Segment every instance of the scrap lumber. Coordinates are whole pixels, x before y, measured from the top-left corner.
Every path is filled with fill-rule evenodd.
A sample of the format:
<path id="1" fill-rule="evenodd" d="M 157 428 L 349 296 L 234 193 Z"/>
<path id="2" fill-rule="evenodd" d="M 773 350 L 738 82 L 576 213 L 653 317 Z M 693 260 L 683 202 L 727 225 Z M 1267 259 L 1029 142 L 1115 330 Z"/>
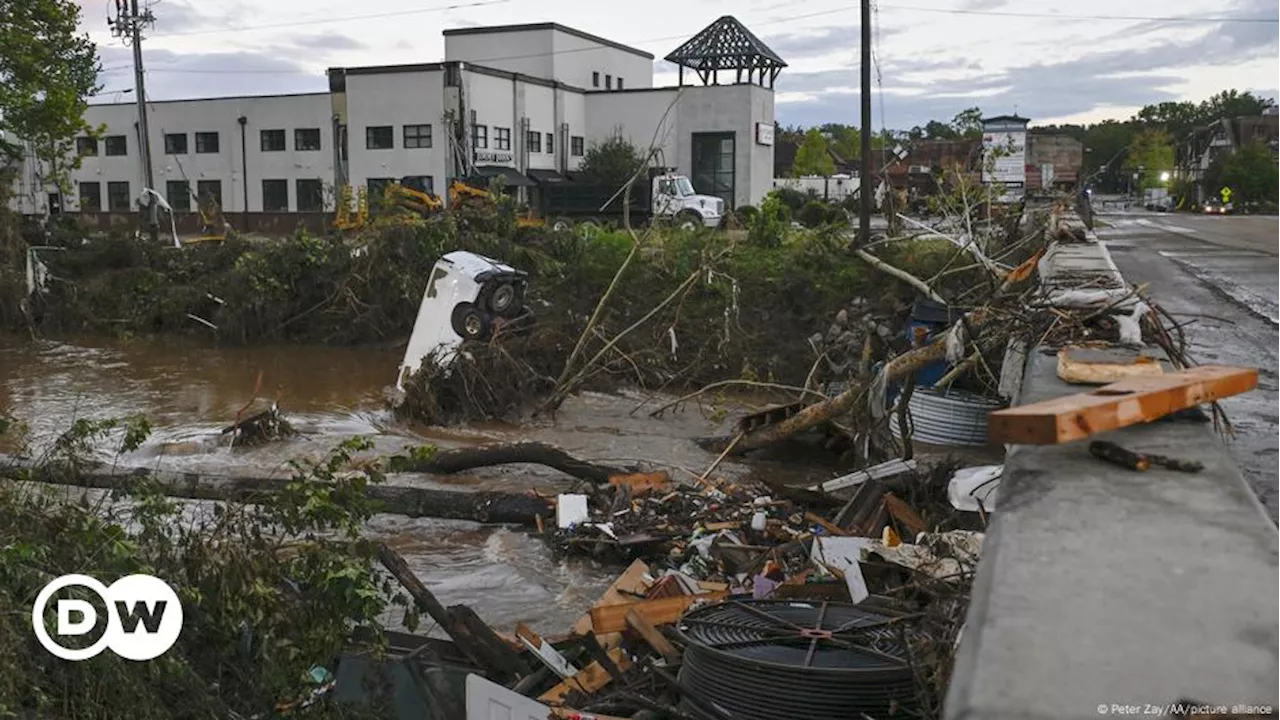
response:
<path id="1" fill-rule="evenodd" d="M 1145 377 L 1162 376 L 1164 372 L 1160 362 L 1156 359 L 1138 351 L 1115 348 L 1090 348 L 1069 346 L 1060 349 L 1058 355 L 1057 376 L 1065 382 L 1072 384 L 1106 385 L 1132 377 Z"/>
<path id="2" fill-rule="evenodd" d="M 641 560 L 635 560 L 606 590 L 592 609 L 613 605 L 624 604 L 632 601 L 637 597 L 643 597 L 652 581 L 649 575 L 650 570 L 647 564 Z M 571 631 L 576 635 L 585 635 L 593 632 L 593 623 L 591 613 L 586 613 L 576 622 Z M 606 648 L 615 647 L 621 640 L 620 631 L 603 635 L 596 633 L 598 642 Z"/>
<path id="3" fill-rule="evenodd" d="M 412 459 L 402 456 L 393 457 L 393 469 L 397 471 L 439 474 L 450 474 L 482 467 L 519 463 L 537 464 L 555 469 L 577 478 L 598 483 L 607 483 L 612 476 L 628 474 L 624 469 L 590 463 L 571 456 L 558 447 L 543 442 L 516 442 L 438 451 L 426 458 Z"/>
<path id="4" fill-rule="evenodd" d="M 612 678 L 608 671 L 598 662 L 593 662 L 573 676 L 566 679 L 539 696 L 538 701 L 553 705 L 562 704 L 565 696 L 574 690 L 589 694 L 596 692 L 611 682 Z M 616 647 L 608 651 L 608 656 L 618 668 L 624 671 L 631 667 L 631 663 L 626 653 L 620 648 Z"/>
<path id="5" fill-rule="evenodd" d="M 917 464 L 915 460 L 894 459 L 889 461 L 853 472 L 809 487 L 810 491 L 828 493 L 860 485 L 871 479 L 884 480 L 917 470 Z"/>
<path id="6" fill-rule="evenodd" d="M 576 674 L 577 670 L 567 659 L 548 642 L 522 622 L 517 624 L 516 635 L 523 645 L 531 652 L 547 667 L 562 679 Z"/>
<path id="7" fill-rule="evenodd" d="M 926 523 L 907 502 L 890 493 L 886 493 L 883 498 L 889 514 L 909 530 L 912 538 L 928 530 Z"/>
<path id="8" fill-rule="evenodd" d="M 646 620 L 655 625 L 668 624 L 677 621 L 690 606 L 699 601 L 716 601 L 727 597 L 727 592 L 713 592 L 694 595 L 684 595 L 592 608 L 590 612 L 593 631 L 597 634 L 619 632 L 627 629 L 626 615 L 633 610 L 639 612 Z"/>
<path id="9" fill-rule="evenodd" d="M 467 607 L 459 605 L 446 609 L 418 578 L 401 555 L 385 543 L 379 543 L 377 555 L 380 562 L 412 597 L 419 608 L 431 616 L 449 636 L 463 653 L 480 667 L 512 676 L 520 676 L 528 673 L 527 668 L 511 647 L 502 640 Z"/>
<path id="10" fill-rule="evenodd" d="M 847 534 L 845 530 L 812 511 L 807 511 L 804 516 L 807 521 L 823 528 L 829 535 L 843 536 Z"/>
<path id="11" fill-rule="evenodd" d="M 641 496 L 652 491 L 663 493 L 670 492 L 673 487 L 669 475 L 664 470 L 650 473 L 636 473 L 610 476 L 608 480 L 609 484 L 615 486 L 625 486 L 629 487 L 633 496 Z"/>
<path id="12" fill-rule="evenodd" d="M 1053 444 L 1069 442 L 1112 430 L 1152 421 L 1198 405 L 1252 390 L 1257 386 L 1258 370 L 1218 366 L 1201 366 L 1156 377 L 1131 378 L 1090 391 L 994 412 L 989 415 L 989 434 L 992 441 L 1013 444 Z"/>
<path id="13" fill-rule="evenodd" d="M 1144 472 L 1149 469 L 1151 464 L 1150 460 L 1143 455 L 1129 450 L 1109 441 L 1095 441 L 1090 443 L 1089 448 L 1090 454 L 1099 459 L 1127 469 L 1139 472 Z"/>
<path id="14" fill-rule="evenodd" d="M 129 490 L 146 482 L 170 497 L 255 504 L 267 501 L 286 488 L 291 479 L 284 477 L 250 477 L 211 475 L 187 472 L 181 473 L 83 463 L 78 463 L 73 467 L 55 463 L 42 464 L 0 456 L 0 479 L 110 490 Z M 538 515 L 550 513 L 547 502 L 530 494 L 497 492 L 476 492 L 390 485 L 370 484 L 365 490 L 367 497 L 381 503 L 380 512 L 417 517 L 468 520 L 485 523 L 516 524 L 535 527 Z"/>
<path id="15" fill-rule="evenodd" d="M 626 613 L 625 620 L 627 627 L 639 634 L 644 641 L 657 652 L 670 664 L 678 663 L 681 657 L 680 653 L 662 633 L 642 614 L 634 606 Z"/>

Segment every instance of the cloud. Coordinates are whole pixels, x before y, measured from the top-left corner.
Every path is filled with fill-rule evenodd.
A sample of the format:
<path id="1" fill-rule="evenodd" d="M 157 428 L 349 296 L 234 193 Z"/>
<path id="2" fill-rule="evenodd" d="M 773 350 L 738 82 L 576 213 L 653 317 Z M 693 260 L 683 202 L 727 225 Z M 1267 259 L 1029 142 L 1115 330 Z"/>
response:
<path id="1" fill-rule="evenodd" d="M 771 34 L 760 38 L 766 45 L 787 62 L 808 57 L 818 57 L 838 52 L 856 53 L 860 37 L 860 25 L 847 25 L 830 27 L 808 31 Z M 881 39 L 901 33 L 901 29 L 881 27 L 878 32 Z"/>
<path id="2" fill-rule="evenodd" d="M 994 10 L 1005 6 L 1009 4 L 1008 0 L 965 0 L 961 3 L 960 8 L 966 10 Z"/>
<path id="3" fill-rule="evenodd" d="M 302 34 L 290 36 L 287 41 L 295 47 L 335 51 L 366 49 L 368 45 L 349 36 L 335 31 L 327 31 L 315 34 Z"/>
<path id="4" fill-rule="evenodd" d="M 278 50 L 204 53 L 180 52 L 163 49 L 148 49 L 145 56 L 147 95 L 151 100 L 166 100 L 226 96 L 296 93 L 327 90 L 327 80 L 323 72 L 282 58 Z M 105 90 L 98 96 L 101 101 L 116 101 L 115 93 L 122 89 L 134 87 L 130 49 L 119 47 L 99 47 L 103 68 L 110 68 L 101 74 L 99 80 Z"/>
<path id="5" fill-rule="evenodd" d="M 1143 47 L 1098 51 L 1070 60 L 1053 63 L 1036 63 L 1001 71 L 969 72 L 942 80 L 937 73 L 964 68 L 963 64 L 943 58 L 934 60 L 903 59 L 884 67 L 884 91 L 877 90 L 875 102 L 883 95 L 885 124 L 902 129 L 934 119 L 948 119 L 961 109 L 977 104 L 988 112 L 1017 112 L 1032 118 L 1062 117 L 1107 107 L 1129 107 L 1180 99 L 1172 90 L 1186 81 L 1179 68 L 1235 66 L 1260 57 L 1274 56 L 1280 44 L 1274 26 L 1264 23 L 1219 23 L 1196 29 L 1196 35 L 1170 37 L 1167 32 L 1157 33 L 1158 41 Z M 787 124 L 815 124 L 825 122 L 853 122 L 857 115 L 857 97 L 846 94 L 858 87 L 856 66 L 813 73 L 783 73 L 778 82 L 778 92 L 787 94 L 777 102 L 778 119 Z M 876 123 L 880 124 L 881 111 L 876 109 Z"/>

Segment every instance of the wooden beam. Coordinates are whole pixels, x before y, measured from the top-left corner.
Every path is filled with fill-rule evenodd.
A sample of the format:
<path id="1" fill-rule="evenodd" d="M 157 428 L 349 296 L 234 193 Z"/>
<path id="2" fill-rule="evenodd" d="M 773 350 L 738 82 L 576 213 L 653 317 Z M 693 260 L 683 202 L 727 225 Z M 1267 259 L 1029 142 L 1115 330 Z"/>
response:
<path id="1" fill-rule="evenodd" d="M 625 620 L 627 626 L 638 634 L 670 664 L 678 663 L 681 657 L 680 653 L 661 632 L 640 613 L 633 607 L 626 613 Z"/>
<path id="2" fill-rule="evenodd" d="M 566 679 L 539 696 L 538 701 L 554 705 L 563 703 L 563 698 L 572 691 L 580 691 L 586 694 L 591 694 L 606 686 L 612 679 L 610 675 L 600 663 L 594 662 L 575 675 Z M 624 671 L 630 667 L 631 663 L 625 652 L 620 648 L 614 648 L 608 652 L 609 657 L 620 669 Z"/>
<path id="3" fill-rule="evenodd" d="M 1164 376 L 1131 378 L 1090 391 L 994 412 L 989 415 L 989 437 L 992 442 L 1015 444 L 1054 444 L 1070 442 L 1112 430 L 1148 422 L 1205 403 L 1250 391 L 1257 387 L 1258 370 L 1218 366 L 1201 366 Z"/>
<path id="4" fill-rule="evenodd" d="M 695 595 L 686 595 L 592 608 L 590 612 L 593 630 L 597 634 L 619 632 L 627 629 L 626 615 L 634 609 L 653 625 L 662 625 L 672 623 L 679 619 L 689 606 L 698 601 L 714 601 L 727 597 L 728 592 L 714 592 Z"/>

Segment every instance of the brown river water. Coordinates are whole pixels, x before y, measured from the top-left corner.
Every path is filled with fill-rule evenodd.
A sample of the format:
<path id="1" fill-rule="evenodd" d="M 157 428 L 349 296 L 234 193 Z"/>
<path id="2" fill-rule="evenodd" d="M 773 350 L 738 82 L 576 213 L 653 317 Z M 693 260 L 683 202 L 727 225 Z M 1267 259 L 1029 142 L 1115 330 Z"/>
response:
<path id="1" fill-rule="evenodd" d="M 554 419 L 521 426 L 493 423 L 451 428 L 413 427 L 395 419 L 387 408 L 387 387 L 394 379 L 401 352 L 389 349 L 294 346 L 227 348 L 180 340 L 73 340 L 32 342 L 11 336 L 0 338 L 0 413 L 27 422 L 34 447 L 49 441 L 78 418 L 103 419 L 141 413 L 151 421 L 154 434 L 142 448 L 118 459 L 121 465 L 228 475 L 286 475 L 288 459 L 321 457 L 337 442 L 357 435 L 372 438 L 379 455 L 430 442 L 445 447 L 522 439 L 548 441 L 581 458 L 621 465 L 643 463 L 668 470 L 676 480 L 704 471 L 716 458 L 691 441 L 698 436 L 726 434 L 740 404 L 715 408 L 694 403 L 656 420 L 647 413 L 671 399 L 630 392 L 614 395 L 588 393 L 569 399 Z M 372 519 L 368 531 L 391 542 L 444 604 L 467 603 L 495 627 L 509 629 L 522 620 L 544 634 L 562 633 L 600 594 L 622 569 L 581 559 L 554 560 L 541 542 L 522 531 L 476 524 L 382 514 Z M 262 447 L 232 450 L 219 442 L 218 434 L 252 398 L 259 372 L 258 398 L 276 398 L 300 437 Z M 447 477 L 403 475 L 389 477 L 392 484 L 428 484 L 482 488 L 564 490 L 571 479 L 540 466 L 508 466 Z M 765 473 L 790 482 L 831 478 L 832 471 L 786 464 L 725 462 L 716 471 L 725 476 Z"/>

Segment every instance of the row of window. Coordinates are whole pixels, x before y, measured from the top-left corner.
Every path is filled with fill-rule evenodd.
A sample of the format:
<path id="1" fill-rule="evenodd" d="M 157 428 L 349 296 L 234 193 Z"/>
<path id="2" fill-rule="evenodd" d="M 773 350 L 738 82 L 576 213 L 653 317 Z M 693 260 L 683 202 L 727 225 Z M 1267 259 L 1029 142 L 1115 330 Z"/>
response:
<path id="1" fill-rule="evenodd" d="M 294 133 L 294 151 L 317 151 L 322 150 L 320 128 L 295 128 Z M 286 131 L 282 129 L 260 130 L 260 147 L 262 152 L 277 152 L 286 150 Z M 200 154 L 215 154 L 220 152 L 220 140 L 218 131 L 205 132 L 195 132 L 195 153 Z M 188 133 L 164 133 L 164 153 L 170 155 L 183 155 L 188 153 Z M 115 135 L 102 138 L 106 156 L 127 156 L 127 136 Z M 77 153 L 81 156 L 97 156 L 99 152 L 98 138 L 84 136 L 77 138 Z"/>
<path id="2" fill-rule="evenodd" d="M 511 150 L 511 128 L 493 126 L 493 150 L 506 151 Z M 472 126 L 473 148 L 478 149 L 489 149 L 489 135 L 487 126 L 477 124 Z M 538 131 L 529 130 L 526 136 L 526 144 L 530 153 L 543 153 L 543 140 L 544 134 Z M 570 136 L 570 146 L 571 156 L 580 157 L 584 154 L 584 138 L 580 136 Z M 554 154 L 554 133 L 545 133 L 545 153 Z"/>
<path id="3" fill-rule="evenodd" d="M 433 144 L 432 128 L 431 124 L 411 124 L 402 126 L 402 148 L 407 149 L 431 148 Z M 394 149 L 394 126 L 366 126 L 366 148 L 371 150 Z"/>
<path id="4" fill-rule="evenodd" d="M 322 180 L 316 179 L 297 179 L 295 183 L 297 212 L 324 211 L 324 192 Z M 267 212 L 289 212 L 289 182 L 283 179 L 262 180 L 263 210 Z M 190 183 L 184 180 L 166 181 L 166 200 L 175 212 L 190 212 L 196 206 L 193 199 Z M 129 181 L 108 181 L 107 186 L 107 210 L 111 212 L 132 212 L 132 198 Z M 102 211 L 102 182 L 80 182 L 79 187 L 79 203 L 81 211 Z M 194 196 L 202 200 L 208 197 L 222 207 L 222 185 L 220 180 L 197 180 Z"/>
<path id="5" fill-rule="evenodd" d="M 616 86 L 615 88 L 614 78 L 609 74 L 604 74 L 605 89 L 615 89 L 620 90 L 624 89 L 624 82 L 622 77 L 616 78 Z M 597 71 L 593 71 L 592 76 L 592 81 L 593 87 L 597 88 L 601 87 L 601 73 Z"/>

